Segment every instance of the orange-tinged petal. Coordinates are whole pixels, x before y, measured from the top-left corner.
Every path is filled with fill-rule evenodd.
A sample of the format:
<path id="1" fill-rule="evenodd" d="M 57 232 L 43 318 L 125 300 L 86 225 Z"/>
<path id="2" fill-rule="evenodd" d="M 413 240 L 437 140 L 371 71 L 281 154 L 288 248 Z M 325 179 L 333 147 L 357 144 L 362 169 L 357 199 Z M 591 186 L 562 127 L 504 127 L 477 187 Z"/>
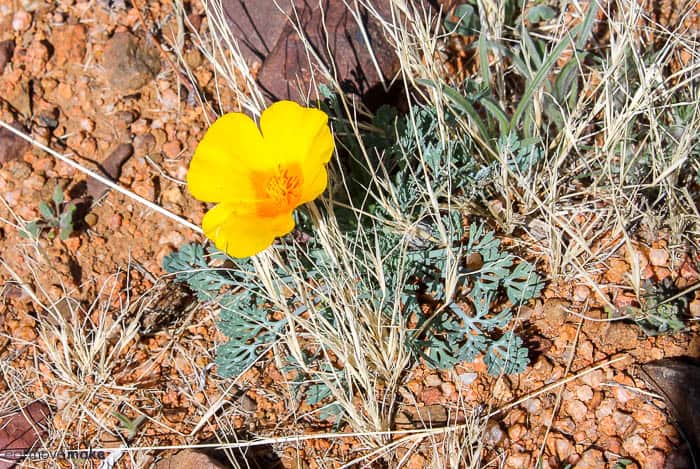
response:
<path id="1" fill-rule="evenodd" d="M 276 148 L 272 152 L 277 154 L 286 161 L 295 162 L 299 164 L 302 170 L 302 194 L 299 204 L 313 200 L 323 193 L 327 185 L 327 173 L 324 166 L 330 159 L 334 149 L 334 141 L 328 125 L 328 117 L 324 112 L 313 108 L 305 108 L 296 103 L 289 101 L 280 101 L 272 105 L 264 111 L 261 117 L 260 124 L 265 142 L 272 148 Z"/>
<path id="2" fill-rule="evenodd" d="M 324 192 L 327 186 L 328 175 L 324 165 L 322 165 L 315 168 L 315 172 L 312 171 L 312 168 L 304 167 L 305 172 L 304 179 L 304 183 L 302 187 L 302 192 L 300 200 L 300 204 L 306 203 L 316 199 Z"/>
<path id="3" fill-rule="evenodd" d="M 241 207 L 235 204 L 227 203 L 220 203 L 204 215 L 202 226 L 206 236 L 214 241 L 217 248 L 236 258 L 242 258 L 254 255 L 262 251 L 271 245 L 275 238 L 291 232 L 295 225 L 291 212 L 281 213 L 275 216 L 261 217 L 250 207 Z"/>
<path id="4" fill-rule="evenodd" d="M 265 170 L 269 167 L 266 148 L 259 130 L 253 120 L 241 113 L 229 113 L 216 120 L 208 130 L 196 149 L 187 174 L 188 189 L 195 198 L 207 202 L 249 202 L 256 199 L 255 190 L 249 176 L 251 171 Z"/>

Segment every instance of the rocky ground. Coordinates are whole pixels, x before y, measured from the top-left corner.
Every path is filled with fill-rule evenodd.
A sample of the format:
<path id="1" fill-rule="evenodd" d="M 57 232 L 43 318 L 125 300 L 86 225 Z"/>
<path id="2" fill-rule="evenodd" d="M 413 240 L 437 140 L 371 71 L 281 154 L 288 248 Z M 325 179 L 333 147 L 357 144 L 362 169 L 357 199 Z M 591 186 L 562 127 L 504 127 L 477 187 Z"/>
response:
<path id="1" fill-rule="evenodd" d="M 284 381 L 271 356 L 233 383 L 219 378 L 211 367 L 216 345 L 224 339 L 216 333 L 214 313 L 204 309 L 193 309 L 185 315 L 159 316 L 147 329 L 143 318 L 134 318 L 138 296 L 148 291 L 152 301 L 171 301 L 176 287 L 162 279 L 162 258 L 188 241 L 199 241 L 197 234 L 108 189 L 4 129 L 0 129 L 0 311 L 2 413 L 9 419 L 18 409 L 39 401 L 45 416 L 32 417 L 47 428 L 40 435 L 56 448 L 189 445 L 235 434 L 242 438 L 330 431 L 331 425 L 311 419 L 296 422 L 293 416 L 309 409 L 289 408 Z M 183 181 L 192 152 L 207 126 L 208 111 L 196 99 L 175 51 L 182 55 L 199 88 L 208 95 L 236 107 L 174 12 L 171 1 L 148 1 L 148 9 L 138 9 L 140 2 L 0 0 L 0 119 L 29 134 L 36 141 L 118 181 L 119 185 L 197 223 L 206 207 L 188 196 Z M 671 336 L 647 337 L 636 324 L 606 320 L 605 304 L 584 284 L 550 283 L 542 298 L 520 311 L 520 325 L 532 339 L 532 365 L 520 375 L 494 380 L 479 361 L 439 374 L 421 365 L 409 376 L 396 424 L 401 428 L 419 427 L 428 417 L 434 424 L 459 423 L 465 409 L 479 407 L 494 414 L 487 427 L 484 467 L 533 467 L 540 456 L 545 467 L 691 468 L 685 439 L 680 434 L 668 403 L 648 377 L 656 372 L 644 363 L 676 356 L 700 357 L 700 339 L 693 321 L 688 330 Z M 700 257 L 674 241 L 666 232 L 641 237 L 631 251 L 621 247 L 615 256 L 600 262 L 598 285 L 617 307 L 624 307 L 636 301 L 631 293 L 620 287 L 636 256 L 642 277 L 660 281 L 670 277 L 680 289 L 699 281 Z M 274 453 L 259 451 L 254 457 L 269 463 L 271 456 L 286 467 L 325 467 L 360 456 L 353 439 L 312 439 L 302 444 L 274 445 Z M 49 201 L 58 185 L 79 214 L 73 233 L 65 240 L 50 238 L 48 227 L 37 242 L 22 236 L 20 226 L 41 216 L 39 202 Z M 162 459 L 163 468 L 216 464 L 205 456 L 147 449 L 118 459 L 120 467 L 149 467 Z M 425 468 L 433 458 L 437 440 L 427 440 L 410 451 L 404 447 L 407 468 Z M 199 2 L 184 3 L 191 26 L 203 32 L 208 26 Z M 102 330 L 111 345 L 79 344 L 82 330 Z M 57 303 L 68 326 L 51 329 L 53 319 L 39 304 Z M 147 416 L 132 433 L 118 414 L 129 419 Z M 700 299 L 690 302 L 690 314 L 700 318 Z M 205 457 L 206 462 L 167 458 Z M 5 439 L 20 431 L 6 428 Z M 39 297 L 31 298 L 22 281 Z M 62 362 L 72 349 L 78 355 Z"/>

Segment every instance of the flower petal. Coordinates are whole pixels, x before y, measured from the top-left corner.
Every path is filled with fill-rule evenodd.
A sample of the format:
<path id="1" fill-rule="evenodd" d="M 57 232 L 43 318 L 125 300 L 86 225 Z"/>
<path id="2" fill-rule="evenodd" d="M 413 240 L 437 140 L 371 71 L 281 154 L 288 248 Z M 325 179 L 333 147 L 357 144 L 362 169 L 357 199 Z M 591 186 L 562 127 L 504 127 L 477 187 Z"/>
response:
<path id="1" fill-rule="evenodd" d="M 214 241 L 217 248 L 236 258 L 242 258 L 254 255 L 262 251 L 271 245 L 275 238 L 289 233 L 295 226 L 293 217 L 291 213 L 284 213 L 271 217 L 259 217 L 255 212 L 232 203 L 220 203 L 204 215 L 202 226 L 206 236 Z"/>
<path id="2" fill-rule="evenodd" d="M 266 143 L 272 147 L 270 151 L 283 161 L 292 161 L 324 164 L 329 161 L 333 150 L 333 139 L 328 124 L 328 117 L 323 111 L 313 108 L 305 108 L 292 101 L 280 101 L 273 104 L 262 113 L 260 120 L 260 127 Z"/>
<path id="3" fill-rule="evenodd" d="M 216 120 L 208 130 L 196 149 L 187 174 L 188 189 L 195 198 L 207 202 L 249 202 L 255 199 L 255 190 L 249 176 L 251 171 L 266 169 L 268 162 L 266 147 L 259 130 L 253 120 L 241 113 L 229 113 Z"/>
<path id="4" fill-rule="evenodd" d="M 315 172 L 312 172 L 312 169 L 308 165 L 303 167 L 304 179 L 304 183 L 302 188 L 302 192 L 299 205 L 312 201 L 319 197 L 326 190 L 328 175 L 325 166 L 321 165 L 315 168 Z"/>
<path id="5" fill-rule="evenodd" d="M 328 123 L 328 117 L 324 112 L 313 108 L 305 108 L 294 102 L 288 101 L 280 101 L 272 105 L 263 112 L 260 121 L 261 128 L 266 144 L 270 146 L 272 151 L 285 161 L 298 163 L 302 169 L 303 188 L 300 203 L 306 203 L 318 197 L 325 189 L 327 185 L 327 173 L 324 166 L 330 159 L 334 149 L 334 141 Z"/>

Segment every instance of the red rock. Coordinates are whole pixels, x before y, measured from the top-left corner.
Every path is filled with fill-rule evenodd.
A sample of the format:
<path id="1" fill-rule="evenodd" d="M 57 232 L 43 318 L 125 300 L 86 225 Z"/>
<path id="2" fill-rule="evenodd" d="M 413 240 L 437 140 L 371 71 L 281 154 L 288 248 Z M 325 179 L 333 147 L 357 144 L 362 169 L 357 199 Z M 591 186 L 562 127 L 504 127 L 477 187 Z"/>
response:
<path id="1" fill-rule="evenodd" d="M 57 67 L 64 66 L 69 64 L 76 65 L 81 65 L 85 56 L 87 44 L 87 35 L 85 26 L 81 24 L 61 25 L 52 30 L 52 44 L 54 48 L 53 60 Z"/>
<path id="2" fill-rule="evenodd" d="M 454 384 L 447 382 L 442 382 L 439 387 L 443 395 L 447 398 L 454 398 L 458 397 L 456 391 Z"/>
<path id="3" fill-rule="evenodd" d="M 511 384 L 509 379 L 505 376 L 501 376 L 494 385 L 492 389 L 492 394 L 494 398 L 498 400 L 503 402 L 507 402 L 513 399 L 513 394 L 511 390 Z"/>
<path id="4" fill-rule="evenodd" d="M 509 468 L 518 469 L 529 468 L 532 457 L 530 453 L 517 452 L 508 456 L 505 462 L 505 466 Z"/>
<path id="5" fill-rule="evenodd" d="M 548 300 L 544 303 L 543 308 L 544 319 L 551 328 L 558 328 L 562 326 L 568 317 L 568 312 L 565 310 L 571 305 L 566 300 L 555 298 Z"/>
<path id="6" fill-rule="evenodd" d="M 582 422 L 588 415 L 588 409 L 586 405 L 582 402 L 578 400 L 573 400 L 566 402 L 565 407 L 567 414 L 571 416 L 574 421 L 578 422 Z"/>
<path id="7" fill-rule="evenodd" d="M 632 417 L 640 424 L 649 428 L 658 428 L 666 421 L 665 416 L 655 407 L 649 404 L 643 404 L 633 412 Z"/>
<path id="8" fill-rule="evenodd" d="M 622 440 L 617 437 L 607 437 L 599 440 L 598 445 L 613 453 L 620 454 L 622 450 Z"/>
<path id="9" fill-rule="evenodd" d="M 624 280 L 625 276 L 629 271 L 629 266 L 625 261 L 618 259 L 612 259 L 609 263 L 609 270 L 605 273 L 605 277 L 610 283 L 619 284 Z"/>
<path id="10" fill-rule="evenodd" d="M 79 248 L 81 244 L 81 239 L 78 237 L 74 236 L 65 240 L 64 243 L 69 250 L 70 252 L 75 253 Z"/>
<path id="11" fill-rule="evenodd" d="M 598 427 L 600 432 L 605 435 L 610 436 L 615 436 L 617 433 L 617 429 L 615 421 L 611 415 L 607 415 L 599 420 Z"/>
<path id="12" fill-rule="evenodd" d="M 540 412 L 542 405 L 540 400 L 536 398 L 531 398 L 526 401 L 521 405 L 529 414 L 536 415 Z"/>
<path id="13" fill-rule="evenodd" d="M 422 469 L 428 466 L 428 461 L 421 453 L 413 452 L 408 460 L 406 465 L 407 469 Z"/>
<path id="14" fill-rule="evenodd" d="M 615 297 L 614 303 L 620 310 L 625 311 L 630 307 L 638 306 L 637 298 L 635 294 L 631 292 L 623 292 Z"/>
<path id="15" fill-rule="evenodd" d="M 669 258 L 668 252 L 664 249 L 653 248 L 649 250 L 649 258 L 651 265 L 656 266 L 667 266 Z"/>
<path id="16" fill-rule="evenodd" d="M 603 454 L 600 450 L 594 449 L 589 449 L 581 455 L 581 459 L 578 461 L 574 467 L 574 469 L 598 469 L 606 467 L 605 460 Z"/>
<path id="17" fill-rule="evenodd" d="M 631 436 L 624 440 L 622 445 L 624 450 L 630 455 L 637 458 L 647 449 L 646 441 L 639 435 L 636 434 Z"/>
<path id="18" fill-rule="evenodd" d="M 672 451 L 675 446 L 661 431 L 657 429 L 661 427 L 661 425 L 653 430 L 651 434 L 647 436 L 647 442 L 650 447 L 661 450 L 667 453 Z"/>
<path id="19" fill-rule="evenodd" d="M 696 318 L 700 317 L 700 300 L 695 300 L 689 303 L 689 311 L 691 316 L 695 318 Z"/>
<path id="20" fill-rule="evenodd" d="M 690 261 L 686 260 L 681 266 L 679 274 L 684 278 L 690 280 L 696 280 L 700 275 L 694 267 Z M 2 70 L 1 59 L 0 55 L 0 71 Z M 0 42 L 0 52 L 2 47 Z"/>
<path id="21" fill-rule="evenodd" d="M 505 437 L 505 433 L 501 427 L 500 423 L 494 420 L 490 420 L 487 424 L 486 429 L 484 433 L 484 441 L 487 446 L 492 447 L 496 447 L 503 441 Z"/>
<path id="22" fill-rule="evenodd" d="M 574 301 L 579 302 L 583 302 L 587 300 L 590 294 L 590 290 L 587 286 L 583 285 L 579 285 L 577 286 L 576 286 L 573 293 L 573 297 Z"/>
<path id="23" fill-rule="evenodd" d="M 601 383 L 604 381 L 604 375 L 602 370 L 596 370 L 592 372 L 585 374 L 581 379 L 582 382 L 594 388 L 599 388 Z"/>
<path id="24" fill-rule="evenodd" d="M 594 359 L 594 348 L 593 343 L 589 340 L 582 340 L 579 345 L 578 350 L 578 356 L 582 359 L 587 363 L 592 363 Z"/>
<path id="25" fill-rule="evenodd" d="M 576 388 L 575 392 L 578 399 L 585 402 L 592 400 L 593 396 L 593 392 L 590 386 L 586 385 L 581 385 Z"/>
<path id="26" fill-rule="evenodd" d="M 442 380 L 439 375 L 432 373 L 434 374 L 428 374 L 428 375 L 424 377 L 423 381 L 426 387 L 435 387 L 439 386 L 442 382 Z"/>
<path id="27" fill-rule="evenodd" d="M 627 433 L 632 429 L 635 424 L 634 420 L 631 415 L 618 411 L 613 412 L 613 418 L 619 435 L 623 435 Z"/>
<path id="28" fill-rule="evenodd" d="M 574 446 L 569 439 L 560 434 L 554 434 L 553 440 L 549 451 L 556 455 L 560 461 L 564 461 L 568 459 L 575 451 Z"/>
<path id="29" fill-rule="evenodd" d="M 508 436 L 511 442 L 511 443 L 520 441 L 527 432 L 527 428 L 522 424 L 517 424 L 511 425 L 508 429 Z"/>
<path id="30" fill-rule="evenodd" d="M 655 275 L 658 282 L 662 281 L 671 275 L 671 270 L 665 267 L 655 267 L 654 270 L 654 275 Z"/>
<path id="31" fill-rule="evenodd" d="M 656 449 L 648 452 L 643 455 L 640 459 L 642 461 L 644 469 L 665 469 L 666 457 L 664 452 Z"/>
<path id="32" fill-rule="evenodd" d="M 442 393 L 439 388 L 434 387 L 430 387 L 423 390 L 421 394 L 421 400 L 426 406 L 435 404 L 443 402 L 443 397 Z"/>
<path id="33" fill-rule="evenodd" d="M 635 397 L 632 393 L 622 386 L 613 386 L 613 395 L 618 402 L 623 405 Z"/>
<path id="34" fill-rule="evenodd" d="M 636 348 L 638 341 L 637 339 L 639 328 L 631 324 L 624 323 L 620 321 L 613 321 L 605 324 L 604 329 L 602 330 L 600 347 L 606 352 L 616 352 L 622 350 L 626 350 Z"/>
<path id="35" fill-rule="evenodd" d="M 174 141 L 170 141 L 163 145 L 163 151 L 167 157 L 173 159 L 177 157 L 180 153 L 182 148 L 180 142 L 176 140 L 172 140 Z"/>

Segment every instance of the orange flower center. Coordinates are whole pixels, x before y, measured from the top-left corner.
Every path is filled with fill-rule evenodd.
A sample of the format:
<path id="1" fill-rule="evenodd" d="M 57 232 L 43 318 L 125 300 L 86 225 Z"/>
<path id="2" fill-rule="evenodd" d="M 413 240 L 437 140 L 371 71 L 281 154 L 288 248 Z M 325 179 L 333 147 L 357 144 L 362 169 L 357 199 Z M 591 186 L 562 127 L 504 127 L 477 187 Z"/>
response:
<path id="1" fill-rule="evenodd" d="M 279 165 L 277 171 L 268 180 L 265 186 L 265 192 L 269 198 L 279 202 L 285 201 L 288 206 L 299 200 L 301 193 L 301 175 L 297 171 L 293 172 L 291 169 L 287 168 L 282 169 Z"/>
<path id="2" fill-rule="evenodd" d="M 297 207 L 302 196 L 303 179 L 301 169 L 298 164 L 290 164 L 285 166 L 279 165 L 275 169 L 268 173 L 254 175 L 254 184 L 257 189 L 258 194 L 257 213 L 261 216 L 275 216 L 285 212 L 290 212 Z"/>

